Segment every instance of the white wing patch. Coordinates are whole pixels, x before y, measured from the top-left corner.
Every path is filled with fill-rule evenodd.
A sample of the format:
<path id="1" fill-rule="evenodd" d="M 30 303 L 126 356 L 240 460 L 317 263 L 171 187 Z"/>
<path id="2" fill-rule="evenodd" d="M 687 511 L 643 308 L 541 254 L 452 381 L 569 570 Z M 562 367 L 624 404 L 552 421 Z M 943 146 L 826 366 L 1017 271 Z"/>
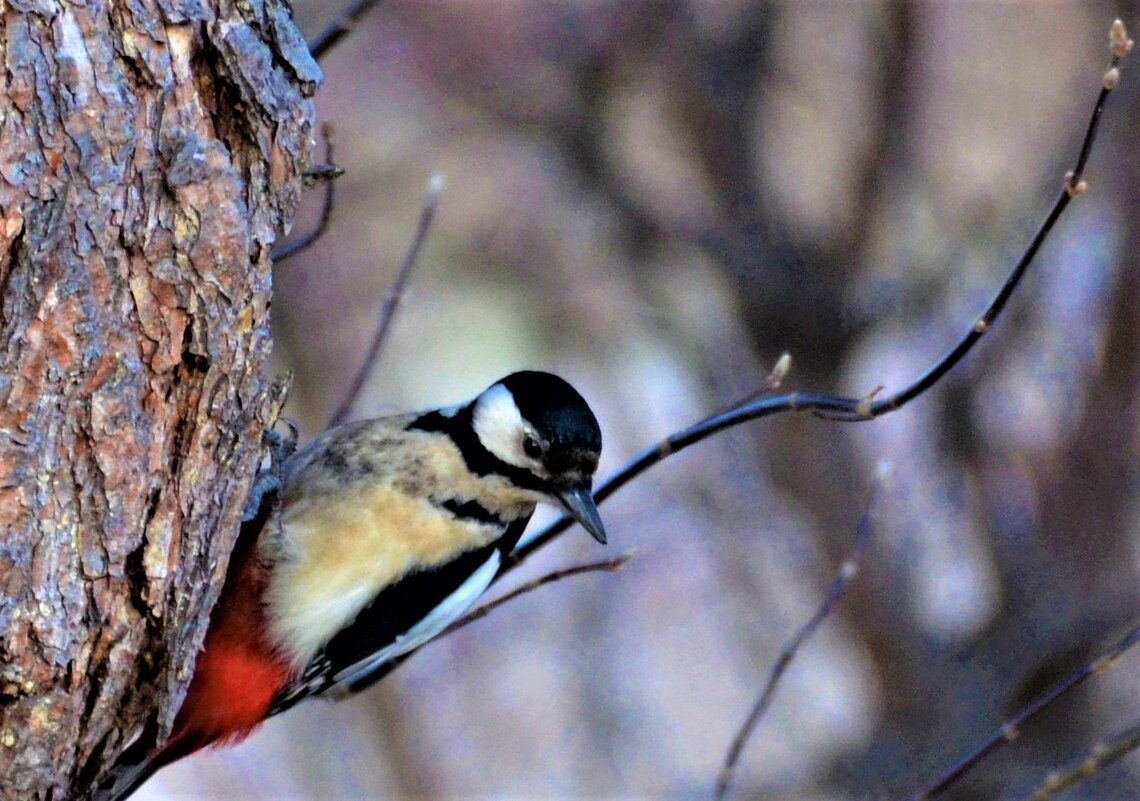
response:
<path id="1" fill-rule="evenodd" d="M 348 694 L 352 686 L 389 661 L 418 648 L 434 638 L 467 611 L 470 607 L 488 587 L 499 569 L 501 558 L 499 551 L 495 550 L 484 564 L 475 571 L 455 590 L 422 619 L 403 634 L 397 637 L 389 646 L 342 670 L 333 677 L 333 684 L 325 694 L 330 697 L 338 698 Z"/>

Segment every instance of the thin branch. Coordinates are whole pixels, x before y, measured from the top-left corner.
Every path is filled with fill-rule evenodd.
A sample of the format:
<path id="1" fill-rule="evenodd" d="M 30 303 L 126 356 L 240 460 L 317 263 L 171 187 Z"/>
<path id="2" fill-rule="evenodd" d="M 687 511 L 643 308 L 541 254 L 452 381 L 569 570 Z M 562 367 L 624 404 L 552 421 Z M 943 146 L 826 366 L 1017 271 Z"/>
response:
<path id="1" fill-rule="evenodd" d="M 1087 188 L 1082 175 L 1090 155 L 1107 97 L 1119 83 L 1119 62 L 1132 46 L 1118 20 L 1113 25 L 1112 58 L 1088 124 L 1075 167 L 1065 175 L 1063 188 L 1050 211 L 1002 286 L 986 309 L 954 347 L 925 372 L 902 390 L 880 399 L 878 388 L 861 399 L 816 392 L 798 392 L 766 397 L 740 404 L 725 412 L 713 415 L 664 439 L 640 453 L 599 486 L 594 499 L 600 503 L 629 482 L 673 454 L 719 432 L 743 423 L 780 413 L 808 411 L 826 418 L 846 422 L 864 422 L 896 411 L 928 390 L 947 372 L 960 362 L 994 324 L 1069 202 Z M 572 518 L 565 515 L 517 549 L 500 569 L 499 577 L 514 569 L 533 553 L 572 525 Z"/>
<path id="2" fill-rule="evenodd" d="M 1066 789 L 1095 774 L 1140 747 L 1140 723 L 1136 723 L 1127 729 L 1111 737 L 1096 744 L 1083 755 L 1063 770 L 1050 772 L 1039 785 L 1028 795 L 1024 796 L 1022 801 L 1046 801 L 1055 797 Z"/>
<path id="3" fill-rule="evenodd" d="M 276 265 L 312 246 L 325 234 L 330 223 L 335 201 L 335 179 L 343 174 L 343 170 L 334 165 L 333 140 L 333 127 L 325 122 L 321 131 L 325 146 L 325 164 L 319 166 L 308 173 L 314 180 L 324 180 L 325 190 L 321 215 L 317 227 L 305 235 L 282 245 L 271 253 L 271 260 Z"/>
<path id="4" fill-rule="evenodd" d="M 960 758 L 950 767 L 907 797 L 907 801 L 928 801 L 943 792 L 995 750 L 1017 738 L 1023 725 L 1057 700 L 1092 676 L 1103 672 L 1110 668 L 1120 656 L 1140 641 L 1140 624 L 1114 646 L 1073 673 L 1061 679 L 1012 717 L 1003 723 L 981 742 Z"/>
<path id="5" fill-rule="evenodd" d="M 910 386 L 893 395 L 873 403 L 869 408 L 856 410 L 856 419 L 873 418 L 901 407 L 931 387 L 950 369 L 958 363 L 973 346 L 990 328 L 1009 300 L 1025 272 L 1070 201 L 1087 190 L 1087 185 L 1082 177 L 1091 153 L 1107 98 L 1119 83 L 1119 63 L 1132 47 L 1131 40 L 1127 39 L 1122 21 L 1117 18 L 1110 29 L 1111 60 L 1102 82 L 1102 86 L 1091 115 L 1074 168 L 1064 176 L 1063 186 L 1052 208 L 1004 284 L 987 309 L 954 348 Z"/>
<path id="6" fill-rule="evenodd" d="M 524 584 L 509 592 L 472 610 L 445 629 L 440 636 L 447 635 L 484 617 L 497 608 L 508 602 L 556 581 L 573 576 L 594 572 L 613 572 L 619 569 L 634 557 L 634 551 L 628 551 L 616 557 L 608 560 L 592 562 L 553 571 Z"/>
<path id="7" fill-rule="evenodd" d="M 440 634 L 434 641 L 484 617 L 497 608 L 508 602 L 556 581 L 576 575 L 595 572 L 612 572 L 618 570 L 633 557 L 633 551 L 628 551 L 615 558 L 556 570 L 524 584 L 496 599 L 478 607 L 453 623 Z M 366 679 L 353 687 L 353 692 L 358 692 L 374 684 L 401 665 L 421 649 L 417 648 L 393 659 Z M 276 711 L 283 711 L 286 706 Z"/>
<path id="8" fill-rule="evenodd" d="M 309 49 L 314 59 L 320 60 L 347 35 L 353 31 L 360 20 L 380 4 L 381 0 L 359 0 L 351 6 L 332 23 L 315 39 L 309 43 Z"/>
<path id="9" fill-rule="evenodd" d="M 442 174 L 434 173 L 428 182 L 417 227 L 412 241 L 394 280 L 385 294 L 378 311 L 377 326 L 365 358 L 343 399 L 330 419 L 328 426 L 333 427 L 342 423 L 347 419 L 366 380 L 375 366 L 382 346 L 386 338 L 397 307 L 409 277 L 417 261 L 434 218 L 443 184 Z"/>
<path id="10" fill-rule="evenodd" d="M 841 565 L 823 601 L 815 613 L 794 635 L 784 646 L 772 667 L 762 691 L 733 740 L 717 779 L 714 798 L 719 801 L 727 797 L 736 768 L 743 750 L 767 711 L 780 681 L 801 647 L 815 632 L 836 606 L 846 592 L 847 588 L 858 572 L 861 561 L 873 532 L 872 509 L 880 484 L 876 482 L 866 509 L 857 526 L 855 538 L 850 550 Z M 880 477 L 885 473 L 885 466 L 880 471 Z"/>

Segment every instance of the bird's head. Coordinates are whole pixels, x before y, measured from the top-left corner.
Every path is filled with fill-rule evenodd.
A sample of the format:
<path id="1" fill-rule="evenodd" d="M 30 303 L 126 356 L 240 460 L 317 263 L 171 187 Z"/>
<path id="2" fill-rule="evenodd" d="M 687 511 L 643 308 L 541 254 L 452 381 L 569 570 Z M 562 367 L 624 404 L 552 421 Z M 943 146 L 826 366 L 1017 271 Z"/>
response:
<path id="1" fill-rule="evenodd" d="M 526 371 L 512 374 L 495 383 L 476 398 L 471 412 L 475 435 L 486 450 L 527 477 L 527 483 L 549 501 L 564 508 L 599 542 L 606 543 L 606 533 L 591 493 L 592 482 L 601 451 L 601 431 L 593 412 L 579 393 L 563 379 L 549 373 Z"/>

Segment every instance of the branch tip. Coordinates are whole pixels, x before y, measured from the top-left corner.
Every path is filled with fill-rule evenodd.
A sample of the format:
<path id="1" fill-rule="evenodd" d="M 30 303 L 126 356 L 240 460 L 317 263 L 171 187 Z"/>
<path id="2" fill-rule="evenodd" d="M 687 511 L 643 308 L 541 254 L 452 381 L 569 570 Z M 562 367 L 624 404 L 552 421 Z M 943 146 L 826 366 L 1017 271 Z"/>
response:
<path id="1" fill-rule="evenodd" d="M 1110 51 L 1114 59 L 1118 59 L 1122 58 L 1130 53 L 1133 47 L 1134 41 L 1129 38 L 1124 24 L 1122 20 L 1118 18 L 1112 24 L 1109 35 Z"/>

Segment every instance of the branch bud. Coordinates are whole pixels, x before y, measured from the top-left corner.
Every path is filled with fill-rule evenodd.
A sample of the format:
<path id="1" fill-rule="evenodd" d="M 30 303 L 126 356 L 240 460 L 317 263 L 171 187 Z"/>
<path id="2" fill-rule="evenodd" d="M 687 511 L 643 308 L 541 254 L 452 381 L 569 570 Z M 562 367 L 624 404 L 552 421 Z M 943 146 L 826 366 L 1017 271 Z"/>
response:
<path id="1" fill-rule="evenodd" d="M 769 375 L 766 382 L 771 389 L 775 390 L 779 388 L 790 370 L 792 359 L 790 353 L 784 352 L 777 361 Z"/>
<path id="2" fill-rule="evenodd" d="M 1134 43 L 1128 36 L 1123 21 L 1117 18 L 1111 26 L 1109 39 L 1110 43 L 1110 51 L 1113 57 L 1117 59 L 1122 58 L 1130 52 Z"/>
<path id="3" fill-rule="evenodd" d="M 1065 174 L 1064 183 L 1064 188 L 1070 197 L 1074 198 L 1086 192 L 1088 188 L 1088 182 L 1083 179 L 1077 180 L 1074 172 L 1070 171 Z"/>

